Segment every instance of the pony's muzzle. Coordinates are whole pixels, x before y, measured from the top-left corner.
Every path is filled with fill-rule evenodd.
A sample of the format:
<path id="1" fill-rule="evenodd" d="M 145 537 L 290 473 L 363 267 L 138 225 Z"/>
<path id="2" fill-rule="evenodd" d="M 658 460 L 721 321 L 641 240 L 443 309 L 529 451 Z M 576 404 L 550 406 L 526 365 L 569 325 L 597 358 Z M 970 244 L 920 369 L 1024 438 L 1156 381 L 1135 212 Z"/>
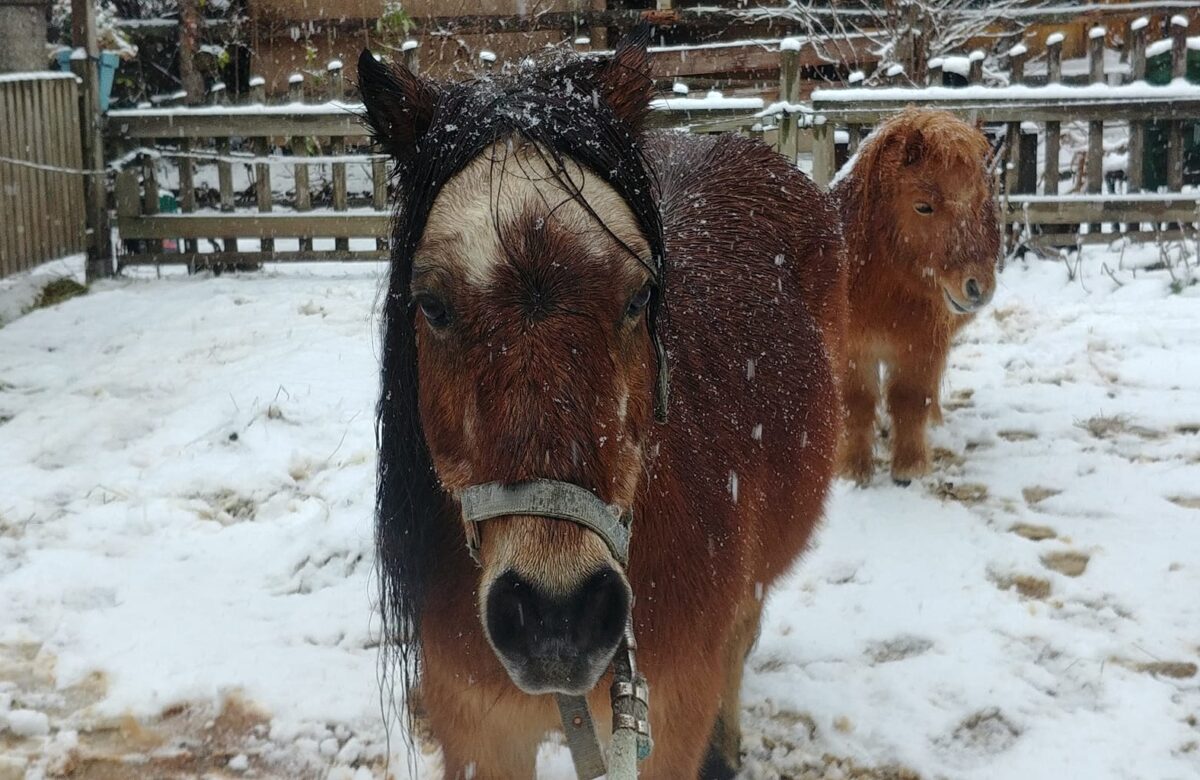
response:
<path id="1" fill-rule="evenodd" d="M 531 694 L 554 693 L 582 694 L 590 690 L 604 673 L 622 637 L 631 605 L 630 589 L 624 578 L 613 567 L 603 566 L 566 593 L 550 593 L 510 569 L 498 577 L 489 587 L 484 610 L 485 626 L 493 648 L 515 684 L 524 691 Z"/>

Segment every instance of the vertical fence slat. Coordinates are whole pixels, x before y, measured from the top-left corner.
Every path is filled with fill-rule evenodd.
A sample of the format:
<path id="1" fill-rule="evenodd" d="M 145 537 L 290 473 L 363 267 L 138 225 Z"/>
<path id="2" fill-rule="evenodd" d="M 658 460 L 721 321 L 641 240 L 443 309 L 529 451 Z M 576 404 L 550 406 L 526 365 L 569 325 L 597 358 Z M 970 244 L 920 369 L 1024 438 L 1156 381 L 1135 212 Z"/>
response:
<path id="1" fill-rule="evenodd" d="M 377 158 L 372 160 L 371 165 L 372 191 L 372 206 L 377 211 L 384 211 L 388 208 L 387 160 Z M 382 251 L 388 248 L 389 242 L 387 236 L 378 236 L 376 240 L 376 249 Z"/>
<path id="2" fill-rule="evenodd" d="M 15 272 L 18 261 L 15 248 L 16 208 L 16 197 L 15 166 L 8 162 L 0 161 L 0 228 L 0 268 L 0 278 Z M 10 146 L 13 135 L 10 125 L 14 112 L 10 110 L 12 87 L 11 83 L 0 83 L 0 157 L 16 158 L 14 151 Z"/>
<path id="3" fill-rule="evenodd" d="M 256 188 L 256 200 L 257 208 L 260 213 L 268 213 L 272 211 L 272 192 L 270 172 L 270 165 L 264 162 L 255 164 Z M 254 146 L 256 155 L 264 158 L 270 155 L 271 147 L 268 137 L 257 138 Z M 262 252 L 274 252 L 274 238 L 263 237 L 260 244 Z"/>
<path id="4" fill-rule="evenodd" d="M 64 108 L 62 85 L 57 81 L 46 81 L 48 103 L 48 129 L 50 133 L 51 163 L 61 168 L 68 168 L 67 153 L 66 115 Z M 72 174 L 59 172 L 53 174 L 54 186 L 54 202 L 50 205 L 53 215 L 52 229 L 56 239 L 56 253 L 61 256 L 72 252 L 67 212 Z"/>
<path id="5" fill-rule="evenodd" d="M 333 207 L 335 211 L 342 212 L 347 210 L 348 203 L 346 163 L 342 162 L 334 162 L 331 166 Z M 329 79 L 329 101 L 343 101 L 345 97 L 344 90 L 343 68 L 339 59 L 328 64 L 327 72 Z M 346 142 L 344 137 L 331 137 L 331 154 L 343 157 L 346 153 Z M 345 236 L 335 237 L 335 250 L 343 252 L 349 252 L 349 238 Z"/>
<path id="6" fill-rule="evenodd" d="M 179 160 L 179 204 L 181 212 L 185 214 L 193 213 L 196 207 L 194 174 L 195 168 L 194 160 L 189 155 L 193 153 L 195 147 L 191 138 L 185 138 L 180 140 L 180 151 L 182 155 Z M 198 241 L 192 237 L 184 240 L 184 250 L 189 253 L 196 253 L 198 249 Z"/>
<path id="7" fill-rule="evenodd" d="M 311 198 L 309 168 L 308 164 L 298 163 L 293 166 L 294 184 L 294 207 L 297 212 L 304 212 L 311 210 Z M 288 86 L 288 95 L 290 103 L 304 103 L 304 76 L 296 72 L 289 77 Z M 291 150 L 294 157 L 302 158 L 308 154 L 308 138 L 301 136 L 297 136 L 290 139 Z M 311 237 L 300 237 L 298 248 L 302 251 L 312 251 L 312 241 Z"/>
<path id="8" fill-rule="evenodd" d="M 217 163 L 220 206 L 220 212 L 234 212 L 233 177 L 232 163 L 227 159 L 219 159 Z M 218 138 L 216 146 L 218 155 L 222 158 L 227 158 L 231 153 L 231 143 L 229 138 Z M 224 252 L 237 252 L 237 237 L 228 236 L 222 239 Z"/>
<path id="9" fill-rule="evenodd" d="M 1168 123 L 1167 186 L 1169 192 L 1181 192 L 1183 185 L 1183 147 L 1184 143 L 1183 120 L 1173 120 Z M 1182 80 L 1186 78 L 1187 62 L 1187 19 L 1180 14 L 1171 19 L 1172 53 L 1172 80 Z"/>
<path id="10" fill-rule="evenodd" d="M 69 121 L 67 131 L 69 143 L 68 152 L 70 166 L 77 169 L 84 168 L 83 140 L 79 128 L 80 89 L 73 79 L 66 82 Z M 86 192 L 90 182 L 85 178 L 72 183 L 71 192 L 72 201 L 71 210 L 71 222 L 74 226 L 73 234 L 76 244 L 76 251 L 86 251 L 88 246 L 86 229 L 87 217 L 87 199 Z"/>
<path id="11" fill-rule="evenodd" d="M 33 170 L 28 167 L 21 166 L 20 186 L 17 199 L 21 205 L 22 217 L 18 229 L 21 239 L 22 263 L 28 265 L 37 254 L 36 237 L 32 227 L 34 220 L 34 202 L 30 196 L 34 186 Z M 28 161 L 31 157 L 31 143 L 33 115 L 30 94 L 31 87 L 27 81 L 18 84 L 19 101 L 17 110 L 18 128 L 17 137 L 18 159 Z"/>
<path id="12" fill-rule="evenodd" d="M 796 103 L 799 98 L 799 42 L 788 39 L 780 43 L 780 83 L 778 100 L 788 104 Z M 778 151 L 794 165 L 798 154 L 800 116 L 790 111 L 785 111 L 782 115 L 777 133 L 778 137 Z"/>
<path id="13" fill-rule="evenodd" d="M 151 155 L 145 155 L 142 160 L 143 182 L 143 194 L 142 213 L 149 215 L 156 215 L 160 213 L 159 197 L 160 193 L 159 189 L 157 171 L 157 158 Z M 163 250 L 163 243 L 161 239 L 154 239 L 147 242 L 147 247 L 145 251 L 161 254 Z"/>
<path id="14" fill-rule="evenodd" d="M 1018 185 L 1022 161 L 1021 137 L 1020 122 L 1009 122 L 1006 129 L 1007 164 L 1005 185 L 1007 193 L 1015 193 L 1019 191 Z M 1025 46 L 1019 44 L 1009 49 L 1009 56 L 1011 72 L 1011 84 L 1016 85 L 1021 84 L 1024 80 L 1024 67 L 1027 50 Z"/>
<path id="15" fill-rule="evenodd" d="M 823 117 L 818 117 L 813 127 L 813 165 L 812 176 L 814 183 L 823 188 L 828 188 L 835 172 L 835 135 L 833 129 L 828 122 L 823 121 Z"/>
<path id="16" fill-rule="evenodd" d="M 51 243 L 46 204 L 48 199 L 47 182 L 47 172 L 39 167 L 31 170 L 33 175 L 33 191 L 25 194 L 35 205 L 32 224 L 36 252 L 38 257 L 45 258 L 51 257 L 53 251 Z M 42 166 L 46 163 L 44 144 L 45 121 L 42 109 L 41 82 L 35 80 L 29 84 L 30 134 L 29 161 Z"/>
<path id="17" fill-rule="evenodd" d="M 1089 122 L 1086 167 L 1086 191 L 1090 194 L 1100 194 L 1103 190 L 1103 160 L 1104 156 L 1103 141 L 1104 124 L 1102 120 L 1093 120 Z M 1103 26 L 1098 26 L 1089 31 L 1088 54 L 1090 82 L 1096 84 L 1104 82 L 1104 57 L 1106 30 Z M 1092 223 L 1089 228 L 1090 232 L 1099 232 L 1101 228 L 1099 223 Z"/>
<path id="18" fill-rule="evenodd" d="M 1145 122 L 1140 120 L 1132 120 L 1130 124 L 1130 133 L 1128 149 L 1127 178 L 1129 192 L 1136 193 L 1143 189 L 1144 179 Z M 1131 80 L 1135 82 L 1144 81 L 1146 74 L 1146 32 L 1149 22 L 1148 18 L 1142 17 L 1133 21 L 1130 26 L 1130 56 Z"/>

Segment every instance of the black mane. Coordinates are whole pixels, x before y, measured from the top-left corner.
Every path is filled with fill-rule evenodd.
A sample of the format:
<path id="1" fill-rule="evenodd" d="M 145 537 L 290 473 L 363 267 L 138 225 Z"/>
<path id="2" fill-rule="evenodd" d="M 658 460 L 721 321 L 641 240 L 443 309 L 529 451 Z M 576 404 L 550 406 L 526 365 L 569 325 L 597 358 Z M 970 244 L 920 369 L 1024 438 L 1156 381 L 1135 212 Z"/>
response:
<path id="1" fill-rule="evenodd" d="M 398 144 L 372 103 L 381 88 L 367 80 L 380 77 L 381 68 L 366 51 L 360 61 L 360 77 L 376 142 L 396 158 L 394 190 L 398 203 L 393 227 L 390 277 L 383 309 L 382 385 L 377 410 L 378 479 L 376 513 L 376 548 L 382 622 L 382 667 L 384 696 L 392 695 L 396 672 L 406 692 L 419 677 L 421 617 L 436 552 L 463 540 L 456 507 L 437 480 L 422 430 L 418 407 L 416 339 L 410 293 L 413 254 L 423 234 L 431 208 L 443 185 L 493 144 L 511 138 L 531 142 L 546 152 L 570 191 L 579 186 L 570 182 L 562 161 L 570 159 L 607 182 L 629 206 L 651 248 L 650 268 L 657 285 L 647 316 L 651 334 L 656 336 L 665 281 L 663 233 L 652 169 L 643 156 L 639 119 L 648 106 L 614 105 L 604 83 L 606 60 L 563 55 L 548 63 L 523 65 L 512 72 L 455 84 L 419 86 L 434 103 L 428 126 L 409 144 Z M 622 45 L 644 48 L 648 28 Z M 642 95 L 649 95 L 648 74 L 633 74 L 644 81 Z M 659 409 L 665 409 L 665 396 L 659 396 Z"/>

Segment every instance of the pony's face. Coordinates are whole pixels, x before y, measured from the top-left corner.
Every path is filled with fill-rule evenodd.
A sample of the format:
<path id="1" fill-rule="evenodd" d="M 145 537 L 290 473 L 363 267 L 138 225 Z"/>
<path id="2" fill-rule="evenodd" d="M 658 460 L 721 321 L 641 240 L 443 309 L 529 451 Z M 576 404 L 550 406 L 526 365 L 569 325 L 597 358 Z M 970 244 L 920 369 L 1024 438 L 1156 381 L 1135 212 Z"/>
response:
<path id="1" fill-rule="evenodd" d="M 948 311 L 960 316 L 977 311 L 991 301 L 995 286 L 995 268 L 1000 246 L 999 228 L 987 168 L 990 148 L 982 132 L 946 114 L 930 121 L 924 129 L 911 129 L 891 147 L 892 160 L 888 168 L 896 173 L 890 201 L 897 233 L 895 237 L 907 251 L 903 253 L 914 259 L 917 267 L 912 269 L 924 285 L 935 285 Z"/>
<path id="2" fill-rule="evenodd" d="M 414 258 L 410 296 L 416 320 L 420 417 L 437 476 L 448 492 L 487 482 L 513 483 L 543 477 L 577 484 L 626 510 L 632 506 L 643 465 L 643 440 L 651 423 L 655 359 L 645 316 L 653 289 L 647 265 L 650 250 L 627 203 L 598 176 L 568 161 L 554 161 L 544 148 L 516 140 L 492 146 L 446 184 L 434 203 Z M 603 673 L 621 637 L 631 603 L 629 584 L 601 537 L 571 522 L 528 516 L 508 516 L 481 524 L 479 614 L 490 642 L 515 683 L 527 692 L 587 691 Z"/>

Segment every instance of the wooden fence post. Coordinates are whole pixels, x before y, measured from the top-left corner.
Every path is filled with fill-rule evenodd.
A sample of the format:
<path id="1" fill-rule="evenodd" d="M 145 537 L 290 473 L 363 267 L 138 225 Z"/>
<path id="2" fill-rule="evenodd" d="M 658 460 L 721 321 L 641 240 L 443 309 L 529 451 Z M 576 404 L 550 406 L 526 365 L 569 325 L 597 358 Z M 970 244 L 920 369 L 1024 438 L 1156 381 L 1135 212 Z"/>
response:
<path id="1" fill-rule="evenodd" d="M 968 56 L 970 65 L 968 81 L 971 85 L 983 83 L 983 65 L 986 55 L 982 50 L 973 50 Z"/>
<path id="2" fill-rule="evenodd" d="M 1127 176 L 1128 190 L 1133 193 L 1143 190 L 1144 180 L 1145 122 L 1140 120 L 1131 120 L 1130 125 L 1130 136 L 1128 149 Z M 1133 21 L 1130 26 L 1130 55 L 1131 81 L 1136 82 L 1144 82 L 1146 73 L 1146 32 L 1149 22 L 1148 18 L 1142 17 Z"/>
<path id="3" fill-rule="evenodd" d="M 312 209 L 309 173 L 309 165 L 297 161 L 293 166 L 294 186 L 294 207 L 297 212 L 306 212 Z M 304 103 L 304 76 L 298 72 L 289 76 L 289 103 Z M 308 155 L 308 139 L 303 136 L 292 136 L 289 143 L 293 157 L 299 161 Z M 299 249 L 303 252 L 312 250 L 312 238 L 302 236 L 299 240 Z"/>
<path id="4" fill-rule="evenodd" d="M 1020 170 L 1022 162 L 1021 135 L 1021 122 L 1008 122 L 1006 129 L 1007 162 L 1005 182 L 1006 193 L 1015 193 L 1019 191 Z M 1024 68 L 1027 52 L 1027 48 L 1022 44 L 1017 44 L 1008 51 L 1011 77 L 1010 82 L 1013 86 L 1024 82 Z"/>
<path id="5" fill-rule="evenodd" d="M 834 128 L 822 116 L 815 116 L 813 127 L 813 160 L 812 177 L 815 184 L 824 189 L 828 189 L 835 173 L 835 156 L 836 152 Z"/>
<path id="6" fill-rule="evenodd" d="M 927 67 L 927 85 L 939 87 L 944 86 L 943 68 L 944 60 L 942 57 L 936 57 L 929 60 Z"/>
<path id="7" fill-rule="evenodd" d="M 780 42 L 780 83 L 778 100 L 790 107 L 799 101 L 799 66 L 800 40 L 795 38 L 787 38 Z M 778 129 L 778 151 L 794 165 L 798 154 L 799 128 L 799 115 L 790 110 L 784 109 Z"/>
<path id="8" fill-rule="evenodd" d="M 92 0 L 72 0 L 72 41 L 76 49 L 82 49 L 86 59 L 73 61 L 72 68 L 82 80 L 80 123 L 83 152 L 83 168 L 93 171 L 85 180 L 85 199 L 87 218 L 87 258 L 85 270 L 85 278 L 89 281 L 112 274 L 112 250 L 105 177 L 98 173 L 106 167 L 101 120 L 99 78 L 99 47 L 96 29 L 96 9 Z"/>
<path id="9" fill-rule="evenodd" d="M 333 162 L 331 166 L 333 207 L 335 211 L 343 212 L 347 210 L 348 202 L 346 166 L 345 162 Z M 329 90 L 328 99 L 332 102 L 343 102 L 345 98 L 345 83 L 343 77 L 343 63 L 335 59 L 328 64 L 327 71 L 329 78 Z M 335 136 L 330 138 L 330 153 L 336 157 L 344 156 L 346 152 L 345 137 Z M 335 238 L 335 250 L 340 251 L 349 251 L 349 237 L 340 236 Z"/>
<path id="10" fill-rule="evenodd" d="M 411 73 L 415 74 L 419 73 L 419 41 L 410 39 L 403 42 L 401 48 L 403 64 Z"/>
<path id="11" fill-rule="evenodd" d="M 255 163 L 255 183 L 256 205 L 260 213 L 268 213 L 272 211 L 271 167 L 266 161 Z M 249 79 L 249 99 L 252 104 L 265 104 L 265 79 L 257 76 Z M 255 156 L 262 158 L 270 157 L 272 149 L 270 139 L 266 137 L 255 138 L 254 146 Z M 274 238 L 264 236 L 260 241 L 260 250 L 265 253 L 273 252 L 275 247 Z"/>
<path id="12" fill-rule="evenodd" d="M 1104 157 L 1103 140 L 1103 120 L 1093 120 L 1089 122 L 1086 168 L 1086 191 L 1090 194 L 1100 194 L 1103 190 L 1103 161 Z M 1104 82 L 1104 59 L 1106 28 L 1102 26 L 1096 26 L 1089 31 L 1088 54 L 1090 78 L 1091 83 L 1098 84 Z M 1097 222 L 1089 225 L 1089 232 L 1100 232 L 1101 226 Z"/>
<path id="13" fill-rule="evenodd" d="M 1061 132 L 1061 122 L 1053 121 L 1045 124 L 1045 137 L 1043 191 L 1046 195 L 1058 195 L 1060 175 L 1059 164 Z M 1061 82 L 1061 58 L 1064 35 L 1058 31 L 1049 35 L 1046 40 L 1048 83 L 1057 84 Z"/>
<path id="14" fill-rule="evenodd" d="M 1167 186 L 1169 192 L 1181 192 L 1183 185 L 1183 121 L 1174 119 L 1168 123 Z M 1187 63 L 1187 37 L 1188 21 L 1184 15 L 1176 15 L 1171 18 L 1172 56 L 1172 81 L 1181 81 L 1186 79 Z"/>

